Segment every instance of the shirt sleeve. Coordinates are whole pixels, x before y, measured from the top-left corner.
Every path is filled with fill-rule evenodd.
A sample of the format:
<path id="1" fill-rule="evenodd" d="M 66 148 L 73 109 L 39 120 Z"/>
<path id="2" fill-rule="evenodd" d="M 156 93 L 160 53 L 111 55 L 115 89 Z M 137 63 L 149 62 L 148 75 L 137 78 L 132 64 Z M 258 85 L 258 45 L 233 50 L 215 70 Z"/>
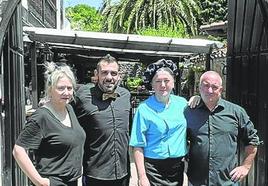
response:
<path id="1" fill-rule="evenodd" d="M 245 145 L 251 145 L 256 146 L 260 145 L 260 141 L 258 135 L 257 136 L 257 131 L 254 127 L 254 125 L 252 121 L 250 119 L 248 115 L 244 109 L 240 107 L 241 114 L 240 115 L 240 124 L 241 128 L 240 135 L 242 136 L 240 136 L 242 140 Z"/>
<path id="2" fill-rule="evenodd" d="M 89 113 L 87 113 L 88 111 L 84 108 L 86 107 L 90 107 L 88 100 L 85 100 L 84 94 L 85 86 L 82 86 L 77 92 L 75 96 L 75 101 L 73 101 L 71 102 L 71 106 L 72 106 L 76 116 L 81 126 L 88 123 L 88 117 Z"/>
<path id="3" fill-rule="evenodd" d="M 145 147 L 147 143 L 146 140 L 146 133 L 148 126 L 146 125 L 146 121 L 139 106 L 134 116 L 131 133 L 130 140 L 130 146 L 137 147 Z"/>
<path id="4" fill-rule="evenodd" d="M 41 120 L 40 119 L 40 114 L 37 110 L 30 118 L 25 125 L 24 129 L 23 129 L 19 135 L 17 141 L 16 139 L 16 144 L 26 149 L 38 149 L 42 140 L 41 130 L 40 125 Z"/>

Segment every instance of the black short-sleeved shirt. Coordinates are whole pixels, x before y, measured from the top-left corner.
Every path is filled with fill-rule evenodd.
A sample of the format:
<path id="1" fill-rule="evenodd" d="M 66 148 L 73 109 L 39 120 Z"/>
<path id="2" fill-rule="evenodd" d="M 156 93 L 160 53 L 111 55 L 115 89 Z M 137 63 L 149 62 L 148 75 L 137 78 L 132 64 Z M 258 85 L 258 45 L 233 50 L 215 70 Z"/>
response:
<path id="1" fill-rule="evenodd" d="M 72 126 L 68 127 L 61 123 L 47 108 L 43 107 L 38 108 L 32 115 L 27 122 L 24 128 L 17 139 L 16 144 L 26 149 L 34 149 L 36 158 L 36 168 L 40 175 L 50 178 L 56 177 L 56 179 L 60 179 L 64 182 L 74 181 L 81 176 L 82 164 L 83 151 L 84 143 L 86 137 L 84 131 L 80 125 L 74 113 L 73 108 L 69 105 L 67 105 L 67 109 L 69 114 Z"/>
<path id="2" fill-rule="evenodd" d="M 188 176 L 189 180 L 195 185 L 231 185 L 235 184 L 230 180 L 229 172 L 237 166 L 237 152 L 240 140 L 245 145 L 252 145 L 256 146 L 259 145 L 259 139 L 257 135 L 257 132 L 244 109 L 237 105 L 220 98 L 217 107 L 211 112 L 202 101 L 196 109 L 190 109 L 189 107 L 185 110 L 185 114 L 187 121 L 188 134 L 190 142 Z"/>
<path id="3" fill-rule="evenodd" d="M 77 116 L 80 123 L 86 132 L 85 154 L 84 157 L 84 174 L 95 179 L 110 180 L 120 179 L 129 174 L 128 146 L 129 140 L 129 118 L 131 105 L 130 104 L 130 93 L 125 88 L 117 87 L 115 91 L 118 95 L 116 99 L 110 98 L 104 101 L 102 99 L 102 92 L 98 86 L 92 87 L 86 85 L 79 88 L 77 92 L 77 98 L 74 107 Z"/>

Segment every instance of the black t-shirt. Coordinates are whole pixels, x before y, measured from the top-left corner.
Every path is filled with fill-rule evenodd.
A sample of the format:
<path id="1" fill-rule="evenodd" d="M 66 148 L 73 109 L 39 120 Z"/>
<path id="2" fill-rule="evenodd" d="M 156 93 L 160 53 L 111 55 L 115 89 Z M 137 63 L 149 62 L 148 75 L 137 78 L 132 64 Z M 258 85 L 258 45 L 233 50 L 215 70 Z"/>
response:
<path id="1" fill-rule="evenodd" d="M 81 176 L 83 149 L 86 136 L 84 131 L 78 122 L 78 121 L 71 106 L 67 105 L 67 109 L 69 114 L 72 126 L 68 127 L 61 123 L 51 112 L 51 111 L 44 107 L 38 108 L 34 114 L 30 117 L 21 133 L 20 134 L 16 142 L 16 144 L 26 149 L 34 149 L 36 158 L 36 168 L 39 173 L 43 176 L 48 178 L 53 177 L 59 178 L 64 182 L 74 181 Z"/>

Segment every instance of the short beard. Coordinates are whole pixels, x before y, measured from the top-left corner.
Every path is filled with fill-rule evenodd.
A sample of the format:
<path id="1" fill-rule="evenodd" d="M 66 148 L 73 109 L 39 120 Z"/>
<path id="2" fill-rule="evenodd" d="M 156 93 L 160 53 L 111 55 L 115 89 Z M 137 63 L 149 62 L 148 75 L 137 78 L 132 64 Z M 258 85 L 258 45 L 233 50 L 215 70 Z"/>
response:
<path id="1" fill-rule="evenodd" d="M 115 90 L 117 86 L 117 84 L 114 85 L 112 90 L 109 89 L 104 86 L 101 86 L 99 83 L 98 86 L 102 91 L 102 92 L 109 93 L 113 93 Z"/>

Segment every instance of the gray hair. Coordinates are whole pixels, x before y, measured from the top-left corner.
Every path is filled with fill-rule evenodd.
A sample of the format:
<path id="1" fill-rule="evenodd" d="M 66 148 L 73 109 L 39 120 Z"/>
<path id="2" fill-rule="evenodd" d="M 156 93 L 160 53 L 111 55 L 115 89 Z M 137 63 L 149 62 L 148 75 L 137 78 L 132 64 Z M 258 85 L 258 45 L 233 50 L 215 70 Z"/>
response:
<path id="1" fill-rule="evenodd" d="M 73 86 L 73 90 L 77 89 L 76 88 L 76 79 L 73 72 L 69 66 L 64 63 L 57 63 L 57 64 L 53 62 L 46 62 L 44 65 L 46 69 L 45 74 L 45 81 L 46 79 L 45 86 L 45 96 L 46 100 L 48 100 L 50 95 L 49 94 L 49 89 L 50 91 L 52 87 L 55 87 L 59 79 L 63 77 L 66 77 L 70 79 Z"/>

